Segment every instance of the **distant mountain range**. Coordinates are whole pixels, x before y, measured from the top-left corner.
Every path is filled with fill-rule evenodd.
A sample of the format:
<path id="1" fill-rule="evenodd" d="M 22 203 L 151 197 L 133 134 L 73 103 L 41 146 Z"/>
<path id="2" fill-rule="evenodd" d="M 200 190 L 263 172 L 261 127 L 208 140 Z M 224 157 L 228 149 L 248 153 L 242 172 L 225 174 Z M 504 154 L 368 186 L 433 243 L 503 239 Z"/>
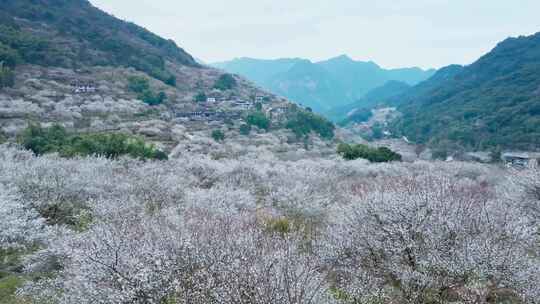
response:
<path id="1" fill-rule="evenodd" d="M 385 85 L 389 81 L 398 81 L 410 85 L 414 85 L 429 78 L 434 74 L 436 70 L 423 70 L 419 68 L 385 69 L 372 62 L 356 61 L 345 55 L 324 61 L 316 62 L 298 58 L 267 60 L 248 58 L 241 58 L 230 61 L 212 64 L 212 66 L 243 76 L 264 88 L 311 108 L 319 112 L 324 113 L 334 108 L 350 104 L 362 98 L 371 90 Z"/>

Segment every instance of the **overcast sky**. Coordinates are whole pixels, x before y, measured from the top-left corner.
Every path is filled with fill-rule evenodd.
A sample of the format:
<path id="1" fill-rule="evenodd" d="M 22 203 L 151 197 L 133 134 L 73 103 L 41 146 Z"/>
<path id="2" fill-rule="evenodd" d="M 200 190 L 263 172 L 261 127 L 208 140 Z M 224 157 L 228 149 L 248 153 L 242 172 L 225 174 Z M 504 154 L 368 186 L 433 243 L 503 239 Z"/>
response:
<path id="1" fill-rule="evenodd" d="M 468 64 L 490 50 L 500 41 L 510 36 L 529 35 L 540 31 L 540 0 L 318 0 L 89 0 L 96 6 L 122 19 L 134 22 L 166 38 L 172 39 L 194 56 L 206 62 L 215 62 L 240 57 L 266 58 L 297 57 L 319 60 L 345 54 L 357 60 L 372 60 L 385 67 L 403 67 L 407 66 L 440 67 L 453 63 Z"/>

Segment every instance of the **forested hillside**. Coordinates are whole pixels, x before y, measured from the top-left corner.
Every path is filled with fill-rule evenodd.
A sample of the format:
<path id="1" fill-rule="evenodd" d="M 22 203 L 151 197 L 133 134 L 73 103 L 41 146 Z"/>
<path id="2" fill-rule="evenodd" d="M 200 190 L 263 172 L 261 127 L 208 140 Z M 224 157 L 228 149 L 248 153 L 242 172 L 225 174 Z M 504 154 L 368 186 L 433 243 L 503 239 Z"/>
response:
<path id="1" fill-rule="evenodd" d="M 175 85 L 175 77 L 166 66 L 166 62 L 170 61 L 181 65 L 198 66 L 192 57 L 170 40 L 166 40 L 132 23 L 125 22 L 115 18 L 94 7 L 87 0 L 48 0 L 26 1 L 0 0 L 0 61 L 4 61 L 4 65 L 11 68 L 20 63 L 25 63 L 72 68 L 80 67 L 85 65 L 118 66 L 132 67 L 170 84 Z"/>
<path id="2" fill-rule="evenodd" d="M 396 98 L 395 102 L 401 104 L 400 110 L 404 115 L 394 126 L 395 133 L 402 134 L 419 143 L 426 143 L 436 146 L 451 149 L 513 149 L 536 150 L 540 149 L 540 33 L 528 37 L 510 38 L 502 42 L 489 53 L 471 65 L 464 67 L 450 67 L 442 71 L 428 82 L 424 82 L 404 95 Z M 435 79 L 435 85 L 431 85 Z"/>
<path id="3" fill-rule="evenodd" d="M 352 111 L 363 109 L 370 110 L 378 106 L 392 106 L 391 101 L 393 97 L 400 96 L 409 90 L 412 87 L 406 83 L 398 81 L 388 81 L 387 83 L 370 91 L 363 97 L 353 103 L 341 107 L 335 108 L 327 112 L 325 115 L 335 121 L 339 121 L 348 120 L 354 123 L 354 119 L 349 120 Z"/>

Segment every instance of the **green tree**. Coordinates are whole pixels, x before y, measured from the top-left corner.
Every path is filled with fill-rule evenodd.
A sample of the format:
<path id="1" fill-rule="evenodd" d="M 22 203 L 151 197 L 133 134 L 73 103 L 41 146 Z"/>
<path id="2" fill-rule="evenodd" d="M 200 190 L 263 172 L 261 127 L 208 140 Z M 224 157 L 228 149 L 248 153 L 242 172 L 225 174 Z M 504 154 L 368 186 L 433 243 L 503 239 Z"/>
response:
<path id="1" fill-rule="evenodd" d="M 205 102 L 207 100 L 207 96 L 204 92 L 200 92 L 194 97 L 194 101 L 197 102 Z"/>
<path id="2" fill-rule="evenodd" d="M 133 92 L 136 93 L 142 93 L 150 90 L 149 80 L 145 77 L 139 76 L 132 76 L 128 77 L 128 89 Z"/>
<path id="3" fill-rule="evenodd" d="M 165 80 L 165 82 L 168 86 L 169 85 L 173 87 L 176 87 L 177 82 L 177 78 L 175 76 L 171 75 L 170 77 Z"/>
<path id="4" fill-rule="evenodd" d="M 6 45 L 1 42 L 0 43 L 0 66 L 2 65 L 6 67 L 9 67 L 14 68 L 21 60 L 19 53 L 7 45 Z"/>
<path id="5" fill-rule="evenodd" d="M 24 130 L 19 139 L 22 146 L 38 155 L 50 153 L 59 153 L 60 156 L 67 157 L 97 155 L 109 158 L 116 158 L 124 155 L 128 155 L 134 158 L 145 159 L 156 159 L 160 160 L 167 159 L 167 155 L 153 146 L 145 143 L 141 138 L 118 133 L 102 134 L 70 134 L 64 127 L 57 125 L 47 128 L 43 128 L 38 125 L 31 125 Z"/>
<path id="6" fill-rule="evenodd" d="M 222 131 L 218 129 L 219 130 L 214 130 L 211 135 L 214 140 L 218 142 L 224 141 L 225 139 L 225 135 Z"/>
<path id="7" fill-rule="evenodd" d="M 150 86 L 149 81 L 146 77 L 138 76 L 130 76 L 128 79 L 128 89 L 133 92 L 137 94 L 137 98 L 141 100 L 145 103 L 152 106 L 158 105 L 162 103 L 167 99 L 167 95 L 163 92 L 155 93 L 151 90 Z"/>
<path id="8" fill-rule="evenodd" d="M 229 90 L 234 88 L 237 86 L 237 82 L 233 75 L 229 74 L 222 74 L 217 80 L 214 85 L 214 88 L 224 91 L 225 90 Z"/>
<path id="9" fill-rule="evenodd" d="M 246 118 L 246 121 L 248 125 L 255 126 L 261 129 L 268 130 L 270 127 L 271 122 L 270 121 L 264 113 L 259 111 L 258 111 L 250 113 Z"/>
<path id="10" fill-rule="evenodd" d="M 246 136 L 250 134 L 251 130 L 251 125 L 247 124 L 242 124 L 240 127 L 240 134 L 244 135 Z"/>
<path id="11" fill-rule="evenodd" d="M 372 162 L 383 162 L 400 161 L 402 160 L 402 156 L 386 147 L 372 148 L 366 145 L 359 144 L 355 145 L 351 145 L 344 143 L 338 144 L 337 153 L 347 160 L 354 160 L 360 158 L 366 159 Z"/>
<path id="12" fill-rule="evenodd" d="M 297 137 L 304 137 L 308 135 L 312 131 L 318 134 L 323 138 L 330 139 L 334 137 L 334 132 L 335 126 L 331 122 L 320 116 L 314 113 L 300 110 L 296 110 L 292 115 L 290 115 L 286 124 L 286 127 L 291 130 L 295 133 Z"/>

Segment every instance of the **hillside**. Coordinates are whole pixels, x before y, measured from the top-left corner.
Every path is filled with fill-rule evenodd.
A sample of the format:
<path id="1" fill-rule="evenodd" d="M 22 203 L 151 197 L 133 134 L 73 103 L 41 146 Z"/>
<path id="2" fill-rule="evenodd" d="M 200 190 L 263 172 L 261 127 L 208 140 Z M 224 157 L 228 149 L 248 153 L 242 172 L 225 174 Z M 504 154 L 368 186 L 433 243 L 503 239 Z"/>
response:
<path id="1" fill-rule="evenodd" d="M 335 121 L 341 121 L 345 120 L 354 122 L 355 120 L 350 120 L 350 115 L 354 110 L 365 109 L 370 110 L 380 105 L 389 106 L 390 101 L 395 97 L 403 94 L 409 90 L 412 87 L 406 83 L 398 81 L 389 81 L 382 86 L 373 89 L 361 98 L 353 103 L 337 108 L 335 108 L 325 114 L 326 116 Z"/>
<path id="2" fill-rule="evenodd" d="M 213 66 L 232 73 L 237 73 L 255 82 L 262 87 L 292 100 L 310 107 L 319 112 L 325 114 L 333 109 L 353 103 L 362 98 L 365 94 L 374 89 L 382 86 L 389 81 L 398 81 L 413 85 L 425 80 L 434 74 L 435 70 L 424 70 L 417 68 L 395 69 L 385 69 L 372 62 L 355 61 L 346 55 L 342 55 L 325 61 L 315 62 L 299 59 L 260 60 L 249 58 L 241 58 L 226 62 L 218 63 Z"/>
<path id="3" fill-rule="evenodd" d="M 382 86 L 389 81 L 397 81 L 405 83 L 409 85 L 414 85 L 432 76 L 435 71 L 431 70 L 425 71 L 419 68 L 387 69 L 382 68 L 374 62 L 368 62 L 356 61 L 345 55 L 344 55 L 316 63 L 321 66 L 326 70 L 334 77 L 338 79 L 347 90 L 347 96 L 351 99 L 358 99 L 362 97 L 370 91 L 374 89 Z"/>
<path id="4" fill-rule="evenodd" d="M 269 149 L 296 150 L 295 142 L 304 147 L 306 140 L 302 137 L 310 135 L 314 125 L 298 133 L 299 125 L 289 122 L 301 114 L 315 121 L 319 118 L 300 107 L 295 107 L 286 100 L 265 91 L 243 78 L 198 64 L 193 57 L 170 40 L 164 39 L 134 24 L 120 20 L 98 9 L 85 0 L 66 1 L 60 0 L 32 0 L 12 1 L 0 0 L 2 7 L 0 16 L 0 143 L 5 138 L 16 139 L 29 124 L 41 124 L 46 127 L 57 123 L 74 133 L 102 133 L 119 132 L 141 136 L 160 146 L 165 151 L 179 153 L 182 148 L 214 153 L 221 149 L 233 154 L 257 141 L 259 147 L 263 141 Z M 211 134 L 222 131 L 228 140 L 214 143 Z M 327 137 L 329 127 L 324 121 L 323 128 Z M 246 125 L 253 126 L 253 132 L 245 132 Z M 249 122 L 252 114 L 260 119 Z M 278 143 L 292 144 L 286 148 Z M 320 143 L 314 138 L 312 143 Z M 244 135 L 240 130 L 244 126 Z"/>
<path id="5" fill-rule="evenodd" d="M 50 65 L 68 68 L 76 68 L 82 65 L 93 66 L 128 66 L 133 67 L 163 81 L 174 84 L 174 75 L 166 66 L 167 61 L 178 64 L 194 67 L 198 65 L 192 57 L 172 41 L 164 39 L 132 23 L 122 21 L 111 16 L 94 7 L 87 0 L 76 0 L 70 1 L 56 0 L 20 1 L 1 0 L 2 11 L 0 13 L 0 44 L 4 54 L 11 54 L 19 61 L 34 64 Z"/>
<path id="6" fill-rule="evenodd" d="M 450 65 L 440 69 L 430 78 L 398 94 L 394 94 L 391 96 L 387 95 L 384 104 L 390 106 L 398 106 L 404 104 L 410 104 L 422 98 L 431 92 L 439 89 L 446 82 L 451 80 L 462 71 L 464 67 L 460 65 Z"/>
<path id="7" fill-rule="evenodd" d="M 443 70 L 431 80 L 420 85 L 396 99 L 401 105 L 399 109 L 404 115 L 394 124 L 394 131 L 418 143 L 425 143 L 447 150 L 471 149 L 475 150 L 494 149 L 540 150 L 540 33 L 528 37 L 510 38 L 500 43 L 490 52 L 471 65 L 464 67 L 454 66 Z"/>

